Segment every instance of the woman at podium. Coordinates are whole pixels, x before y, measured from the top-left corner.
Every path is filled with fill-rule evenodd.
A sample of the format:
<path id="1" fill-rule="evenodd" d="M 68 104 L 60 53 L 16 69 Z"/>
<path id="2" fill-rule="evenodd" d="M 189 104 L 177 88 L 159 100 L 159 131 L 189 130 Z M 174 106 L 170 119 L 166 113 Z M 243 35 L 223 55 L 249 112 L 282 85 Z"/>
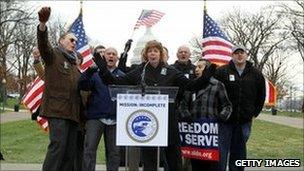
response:
<path id="1" fill-rule="evenodd" d="M 205 70 L 202 77 L 192 81 L 185 77 L 182 73 L 178 71 L 173 67 L 167 65 L 165 61 L 165 57 L 162 44 L 155 40 L 153 40 L 146 43 L 144 50 L 143 48 L 142 58 L 144 62 L 136 68 L 125 75 L 121 77 L 116 77 L 109 72 L 106 68 L 106 62 L 104 58 L 96 58 L 95 62 L 100 70 L 99 75 L 107 84 L 128 85 L 141 85 L 141 87 L 150 86 L 175 86 L 183 89 L 192 91 L 197 90 L 202 86 L 207 83 L 211 75 L 214 71 Z M 178 129 L 178 117 L 175 112 L 174 105 L 169 105 L 169 121 L 168 146 L 164 148 L 166 160 L 168 164 L 168 170 L 181 171 L 182 165 L 180 146 L 180 141 Z M 142 155 L 143 161 L 144 171 L 153 171 L 157 170 L 157 147 L 142 147 Z"/>

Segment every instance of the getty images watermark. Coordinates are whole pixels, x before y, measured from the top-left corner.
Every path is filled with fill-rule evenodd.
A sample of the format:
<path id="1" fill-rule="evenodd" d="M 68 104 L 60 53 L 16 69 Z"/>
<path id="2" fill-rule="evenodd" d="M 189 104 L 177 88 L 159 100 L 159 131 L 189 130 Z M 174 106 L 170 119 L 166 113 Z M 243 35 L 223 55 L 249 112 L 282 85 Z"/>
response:
<path id="1" fill-rule="evenodd" d="M 263 167 L 261 166 L 268 167 L 300 167 L 301 165 L 300 159 L 247 159 L 245 160 L 236 160 L 235 163 L 236 166 L 249 167 Z"/>

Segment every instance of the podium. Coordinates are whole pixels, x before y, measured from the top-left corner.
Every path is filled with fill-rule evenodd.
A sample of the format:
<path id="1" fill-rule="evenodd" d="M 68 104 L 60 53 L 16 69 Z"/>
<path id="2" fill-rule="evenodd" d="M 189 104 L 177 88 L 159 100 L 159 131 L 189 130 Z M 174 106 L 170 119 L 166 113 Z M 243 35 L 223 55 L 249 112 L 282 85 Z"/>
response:
<path id="1" fill-rule="evenodd" d="M 117 85 L 109 85 L 111 99 L 117 103 L 117 113 L 116 111 L 117 118 L 116 145 L 121 146 L 126 146 L 126 171 L 129 161 L 137 161 L 131 157 L 129 158 L 127 152 L 131 146 L 142 147 L 146 146 L 153 147 L 157 147 L 157 168 L 159 168 L 160 160 L 159 161 L 160 151 L 159 147 L 163 146 L 164 147 L 168 145 L 168 139 L 169 105 L 174 103 L 178 91 L 178 87 L 164 87 L 144 86 L 146 87 L 139 86 Z"/>
<path id="2" fill-rule="evenodd" d="M 121 85 L 120 85 L 109 85 L 111 99 L 115 101 L 117 100 L 117 94 L 142 94 L 142 87 L 140 86 Z M 169 95 L 169 103 L 174 103 L 179 87 L 165 86 L 146 86 L 145 89 L 145 94 L 165 94 Z"/>

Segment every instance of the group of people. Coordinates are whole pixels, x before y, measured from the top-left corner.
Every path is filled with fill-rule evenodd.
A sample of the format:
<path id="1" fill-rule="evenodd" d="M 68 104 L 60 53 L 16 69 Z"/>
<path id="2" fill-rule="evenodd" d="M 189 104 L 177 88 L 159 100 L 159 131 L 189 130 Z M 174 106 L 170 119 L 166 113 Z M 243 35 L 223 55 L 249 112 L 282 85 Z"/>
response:
<path id="1" fill-rule="evenodd" d="M 72 32 L 61 35 L 57 47 L 52 47 L 48 41 L 48 32 L 46 24 L 52 10 L 44 6 L 38 13 L 40 22 L 37 29 L 38 48 L 35 63 L 39 63 L 39 55 L 44 63 L 42 77 L 46 83 L 39 114 L 47 118 L 49 122 L 49 137 L 50 141 L 42 170 L 81 170 L 86 171 L 95 170 L 97 150 L 102 134 L 104 138 L 106 163 L 107 170 L 112 171 L 118 170 L 120 162 L 120 147 L 116 145 L 116 117 L 120 117 L 116 112 L 116 103 L 111 100 L 108 85 L 112 84 L 121 85 L 138 85 L 143 82 L 148 86 L 175 86 L 180 88 L 174 105 L 169 105 L 168 142 L 168 146 L 161 150 L 164 169 L 170 171 L 181 171 L 183 166 L 180 148 L 180 140 L 178 128 L 178 121 L 186 120 L 187 121 L 202 117 L 211 117 L 217 119 L 219 124 L 219 145 L 220 157 L 219 162 L 214 162 L 191 159 L 192 170 L 226 170 L 227 161 L 229 157 L 229 170 L 243 170 L 244 168 L 235 166 L 235 160 L 246 158 L 246 143 L 249 137 L 253 117 L 257 117 L 263 106 L 265 95 L 265 85 L 263 76 L 247 59 L 247 51 L 242 47 L 233 47 L 232 52 L 232 59 L 229 64 L 219 67 L 204 59 L 200 59 L 195 66 L 190 61 L 190 49 L 186 46 L 179 46 L 177 53 L 177 61 L 172 65 L 168 65 L 168 50 L 158 41 L 154 40 L 147 42 L 142 52 L 142 63 L 132 67 L 127 67 L 125 63 L 127 56 L 124 52 L 119 60 L 117 49 L 110 47 L 98 46 L 93 50 L 94 64 L 81 74 L 78 68 L 82 61 L 80 55 L 75 50 L 77 38 Z M 140 147 L 142 162 L 144 171 L 157 171 L 157 147 Z M 144 70 L 146 76 L 142 81 L 141 74 Z M 131 40 L 126 45 L 130 46 Z"/>

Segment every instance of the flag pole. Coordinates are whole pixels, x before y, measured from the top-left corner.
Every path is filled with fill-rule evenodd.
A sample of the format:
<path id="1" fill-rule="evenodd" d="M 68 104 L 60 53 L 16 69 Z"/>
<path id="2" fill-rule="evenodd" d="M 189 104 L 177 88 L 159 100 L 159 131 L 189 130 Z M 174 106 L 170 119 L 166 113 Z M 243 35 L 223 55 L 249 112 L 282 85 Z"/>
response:
<path id="1" fill-rule="evenodd" d="M 83 8 L 83 0 L 80 0 L 80 14 L 82 14 Z"/>
<path id="2" fill-rule="evenodd" d="M 130 39 L 132 39 L 135 32 L 135 29 L 133 29 Z"/>
<path id="3" fill-rule="evenodd" d="M 124 51 L 122 56 L 126 57 L 127 54 L 130 49 L 130 47 L 128 48 L 125 47 Z M 135 25 L 133 29 L 129 40 L 131 39 L 132 41 L 136 28 L 135 30 Z M 141 13 L 140 15 L 142 15 Z"/>
<path id="4" fill-rule="evenodd" d="M 207 9 L 206 0 L 204 0 L 204 13 L 207 13 Z"/>
<path id="5" fill-rule="evenodd" d="M 207 8 L 206 1 L 208 0 L 204 0 L 203 9 L 203 29 L 204 27 L 203 32 L 202 34 L 204 38 L 204 31 L 205 27 L 204 29 L 205 25 L 205 15 L 207 15 Z M 203 42 L 201 45 L 202 45 L 202 50 L 204 47 Z M 204 58 L 203 52 L 202 54 L 202 58 Z"/>

